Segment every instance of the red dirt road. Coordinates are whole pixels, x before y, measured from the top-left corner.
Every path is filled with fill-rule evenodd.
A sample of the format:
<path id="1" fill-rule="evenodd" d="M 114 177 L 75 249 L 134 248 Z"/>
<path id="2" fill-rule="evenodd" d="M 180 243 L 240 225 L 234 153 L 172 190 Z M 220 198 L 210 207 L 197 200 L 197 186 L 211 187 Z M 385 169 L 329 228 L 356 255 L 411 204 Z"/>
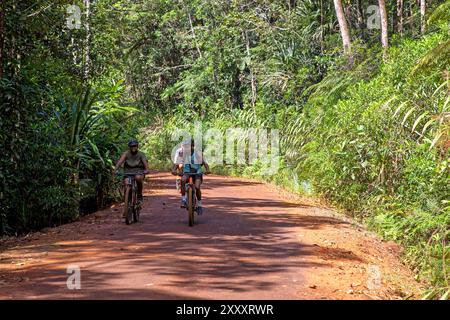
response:
<path id="1" fill-rule="evenodd" d="M 121 219 L 121 206 L 115 206 L 87 216 L 79 221 L 19 238 L 7 238 L 0 241 L 0 299 L 316 299 L 394 299 L 417 296 L 422 286 L 413 279 L 412 273 L 399 261 L 400 248 L 394 244 L 384 242 L 347 219 L 331 210 L 308 205 L 291 195 L 280 194 L 278 189 L 261 183 L 242 179 L 211 176 L 205 178 L 203 195 L 204 215 L 197 218 L 195 227 L 187 227 L 187 211 L 179 208 L 179 197 L 174 187 L 175 178 L 167 173 L 154 173 L 147 178 L 144 207 L 141 216 L 142 222 L 128 226 Z M 66 270 L 69 265 L 78 265 L 81 271 L 81 290 L 68 290 L 66 283 L 68 276 Z"/>

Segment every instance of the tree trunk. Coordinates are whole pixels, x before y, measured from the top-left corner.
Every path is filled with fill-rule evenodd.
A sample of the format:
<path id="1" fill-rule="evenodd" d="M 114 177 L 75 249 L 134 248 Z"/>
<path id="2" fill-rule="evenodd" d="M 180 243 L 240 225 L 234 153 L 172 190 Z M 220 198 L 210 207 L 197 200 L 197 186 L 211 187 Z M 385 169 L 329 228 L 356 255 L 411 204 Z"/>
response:
<path id="1" fill-rule="evenodd" d="M 251 80 L 251 90 L 252 94 L 251 101 L 252 107 L 256 107 L 255 106 L 257 95 L 256 81 L 254 76 L 253 69 L 251 65 L 250 43 L 247 30 L 244 33 L 245 40 L 246 44 L 246 49 L 248 60 L 249 65 L 248 66 L 250 74 Z"/>
<path id="2" fill-rule="evenodd" d="M 322 54 L 324 50 L 324 32 L 323 28 L 324 24 L 324 19 L 323 4 L 323 0 L 320 0 L 320 53 Z"/>
<path id="3" fill-rule="evenodd" d="M 75 40 L 72 34 L 71 37 L 71 42 L 72 58 L 73 66 L 75 67 L 77 64 L 77 57 L 76 53 Z"/>
<path id="4" fill-rule="evenodd" d="M 83 82 L 86 84 L 89 79 L 90 73 L 90 62 L 91 64 L 90 57 L 91 39 L 90 20 L 91 10 L 90 8 L 91 0 L 84 0 L 85 12 L 86 17 L 85 28 L 86 35 L 85 42 L 85 54 L 84 52 L 85 57 L 83 75 Z"/>
<path id="5" fill-rule="evenodd" d="M 6 6 L 5 4 L 6 0 L 0 0 L 0 80 L 3 76 L 3 70 L 4 50 L 4 39 L 5 35 L 4 34 L 5 32 L 4 28 L 5 12 Z"/>
<path id="6" fill-rule="evenodd" d="M 426 28 L 425 14 L 426 12 L 426 0 L 420 0 L 420 7 L 421 25 L 421 33 L 422 35 L 425 34 Z"/>
<path id="7" fill-rule="evenodd" d="M 402 36 L 403 36 L 403 0 L 397 0 L 397 25 L 396 29 L 398 33 Z"/>
<path id="8" fill-rule="evenodd" d="M 385 0 L 379 0 L 380 19 L 381 25 L 381 41 L 384 52 L 384 56 L 386 57 L 388 46 L 388 30 L 387 13 L 385 4 Z"/>
<path id="9" fill-rule="evenodd" d="M 342 1 L 340 0 L 334 0 L 334 3 L 336 14 L 338 21 L 341 33 L 343 43 L 344 53 L 349 55 L 351 50 L 350 46 L 351 44 L 349 31 L 347 23 L 345 17 L 342 5 Z"/>

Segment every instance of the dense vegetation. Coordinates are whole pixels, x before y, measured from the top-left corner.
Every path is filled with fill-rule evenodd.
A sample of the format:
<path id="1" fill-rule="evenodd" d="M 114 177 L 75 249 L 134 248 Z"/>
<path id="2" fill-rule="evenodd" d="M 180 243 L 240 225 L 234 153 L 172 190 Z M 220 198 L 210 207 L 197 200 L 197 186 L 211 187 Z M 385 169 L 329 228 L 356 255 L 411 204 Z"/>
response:
<path id="1" fill-rule="evenodd" d="M 319 195 L 366 223 L 386 238 L 401 242 L 406 248 L 405 258 L 431 286 L 427 297 L 449 297 L 450 251 L 449 75 L 450 61 L 449 33 L 450 1 L 370 1 L 277 0 L 255 1 L 156 0 L 152 1 L 111 0 L 55 1 L 2 0 L 0 21 L 1 102 L 0 143 L 4 156 L 0 161 L 2 185 L 0 192 L 0 234 L 16 234 L 77 219 L 91 200 L 98 207 L 112 200 L 115 187 L 110 174 L 111 165 L 129 137 L 139 136 L 153 167 L 167 168 L 174 143 L 170 136 L 175 128 L 191 128 L 195 120 L 201 121 L 204 128 L 279 128 L 281 141 L 280 170 L 272 176 L 262 175 L 265 163 L 215 167 L 216 172 L 249 176 L 271 181 L 297 192 Z M 67 4 L 77 4 L 82 12 L 80 29 L 72 18 L 76 8 L 67 14 Z M 375 13 L 373 4 L 386 9 L 386 20 Z"/>

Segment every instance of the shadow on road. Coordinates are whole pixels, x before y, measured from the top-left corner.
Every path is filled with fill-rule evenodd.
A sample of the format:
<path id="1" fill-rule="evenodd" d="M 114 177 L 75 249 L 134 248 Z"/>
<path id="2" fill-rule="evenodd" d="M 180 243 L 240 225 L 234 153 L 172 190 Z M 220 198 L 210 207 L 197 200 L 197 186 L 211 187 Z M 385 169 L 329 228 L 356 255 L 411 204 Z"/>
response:
<path id="1" fill-rule="evenodd" d="M 205 214 L 197 219 L 197 224 L 191 228 L 187 226 L 187 212 L 179 207 L 179 197 L 174 188 L 175 177 L 168 177 L 165 173 L 152 176 L 150 195 L 141 214 L 143 223 L 125 226 L 118 217 L 119 213 L 108 211 L 104 219 L 94 223 L 83 233 L 77 232 L 70 242 L 62 236 L 56 239 L 56 245 L 49 248 L 48 243 L 27 247 L 24 254 L 32 255 L 45 250 L 50 254 L 42 264 L 7 273 L 7 278 L 22 277 L 21 283 L 10 283 L 6 278 L 6 286 L 0 289 L 0 297 L 8 295 L 8 291 L 23 297 L 40 296 L 55 298 L 114 298 L 165 299 L 220 298 L 225 291 L 239 298 L 240 293 L 261 293 L 280 291 L 280 283 L 303 283 L 302 271 L 327 265 L 327 259 L 342 258 L 361 261 L 357 256 L 331 248 L 324 252 L 316 246 L 302 243 L 298 237 L 298 228 L 318 229 L 326 226 L 346 223 L 332 217 L 316 215 L 310 216 L 297 214 L 301 206 L 273 199 L 267 191 L 260 190 L 260 183 L 234 181 L 215 177 L 205 180 L 204 196 Z M 81 267 L 83 290 L 71 291 L 66 288 L 66 267 L 70 264 L 77 264 Z M 295 289 L 283 289 L 282 297 L 295 299 Z M 308 262 L 308 255 L 323 255 L 323 263 Z M 4 273 L 4 266 L 12 261 L 0 260 L 0 275 Z"/>

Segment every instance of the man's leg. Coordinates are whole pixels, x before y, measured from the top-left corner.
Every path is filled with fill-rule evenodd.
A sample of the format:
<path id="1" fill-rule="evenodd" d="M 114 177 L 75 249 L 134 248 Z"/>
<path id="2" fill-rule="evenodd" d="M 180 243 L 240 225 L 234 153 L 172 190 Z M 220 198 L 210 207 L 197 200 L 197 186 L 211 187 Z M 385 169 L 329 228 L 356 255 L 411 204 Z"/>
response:
<path id="1" fill-rule="evenodd" d="M 196 176 L 195 183 L 196 194 L 197 200 L 197 213 L 200 215 L 204 214 L 203 213 L 203 211 L 201 199 L 201 192 L 202 176 Z"/>
<path id="2" fill-rule="evenodd" d="M 136 174 L 135 179 L 137 183 L 137 196 L 139 201 L 142 201 L 143 197 L 142 193 L 143 189 L 143 184 L 144 176 L 142 175 L 137 175 Z"/>
<path id="3" fill-rule="evenodd" d="M 188 179 L 188 175 L 183 175 L 181 178 L 181 196 L 182 194 L 181 205 L 182 207 L 186 207 L 186 202 L 187 204 L 186 197 L 186 192 L 185 185 Z"/>
<path id="4" fill-rule="evenodd" d="M 124 195 L 125 197 L 125 193 L 126 187 L 128 183 L 128 179 L 129 179 L 128 177 L 124 177 L 123 182 L 123 189 Z M 126 215 L 124 210 L 122 217 L 123 216 L 124 219 Z"/>
<path id="5" fill-rule="evenodd" d="M 197 202 L 197 206 L 201 207 L 202 206 L 201 203 L 201 187 L 202 181 L 201 177 L 196 177 L 195 181 L 196 195 L 198 201 Z"/>

